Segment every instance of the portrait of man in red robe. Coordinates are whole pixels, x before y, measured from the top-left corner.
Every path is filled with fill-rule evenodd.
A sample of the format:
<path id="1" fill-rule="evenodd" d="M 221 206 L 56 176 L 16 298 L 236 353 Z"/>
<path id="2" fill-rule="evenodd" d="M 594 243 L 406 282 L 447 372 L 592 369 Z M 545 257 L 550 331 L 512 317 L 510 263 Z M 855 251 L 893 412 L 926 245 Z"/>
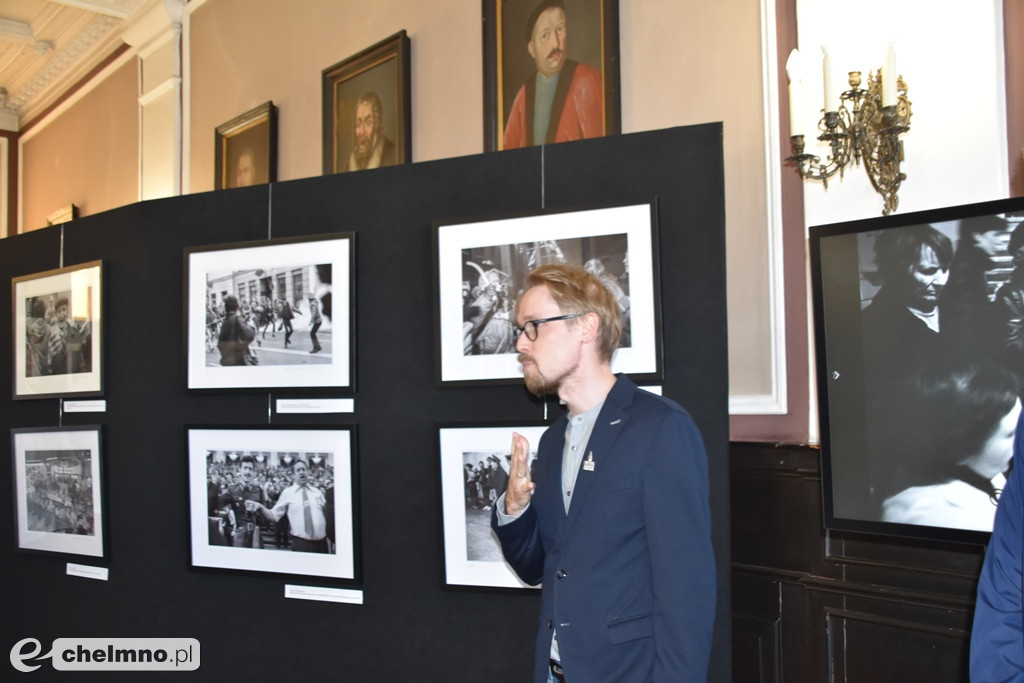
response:
<path id="1" fill-rule="evenodd" d="M 596 67 L 568 58 L 568 20 L 564 0 L 541 0 L 529 15 L 523 36 L 527 53 L 535 68 L 515 95 L 504 126 L 502 149 L 508 149 L 605 136 L 604 78 Z M 507 49 L 509 58 L 518 47 L 514 45 Z"/>

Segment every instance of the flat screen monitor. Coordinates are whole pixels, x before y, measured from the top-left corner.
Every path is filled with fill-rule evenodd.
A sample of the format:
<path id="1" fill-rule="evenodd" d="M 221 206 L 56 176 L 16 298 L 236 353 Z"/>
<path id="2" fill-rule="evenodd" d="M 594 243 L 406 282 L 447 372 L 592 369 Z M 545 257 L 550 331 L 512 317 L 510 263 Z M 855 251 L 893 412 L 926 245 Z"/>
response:
<path id="1" fill-rule="evenodd" d="M 970 543 L 987 543 L 1001 490 L 1010 469 L 1024 370 L 1024 197 L 815 227 L 809 230 L 822 463 L 822 478 L 825 526 L 830 529 Z"/>

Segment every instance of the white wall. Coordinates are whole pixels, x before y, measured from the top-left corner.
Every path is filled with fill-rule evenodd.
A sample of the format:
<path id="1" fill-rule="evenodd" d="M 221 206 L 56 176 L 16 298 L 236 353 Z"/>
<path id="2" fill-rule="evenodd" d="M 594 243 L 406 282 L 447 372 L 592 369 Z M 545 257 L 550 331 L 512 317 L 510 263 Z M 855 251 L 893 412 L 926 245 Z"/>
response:
<path id="1" fill-rule="evenodd" d="M 799 45 L 807 70 L 802 109 L 808 152 L 816 148 L 823 159 L 825 146 L 813 139 L 823 103 L 820 45 L 827 44 L 837 71 L 843 74 L 838 84 L 846 86 L 845 72 L 852 70 L 871 71 L 881 68 L 888 44 L 895 45 L 897 69 L 907 83 L 913 113 L 909 131 L 903 135 L 905 160 L 901 168 L 907 176 L 899 192 L 899 213 L 1005 198 L 1009 191 L 1007 148 L 1002 0 L 860 0 L 855 6 L 839 5 L 833 0 L 797 0 Z M 836 177 L 824 192 L 819 182 L 805 182 L 806 225 L 811 226 L 881 215 L 883 202 L 870 184 L 862 166 L 848 169 L 842 181 Z"/>

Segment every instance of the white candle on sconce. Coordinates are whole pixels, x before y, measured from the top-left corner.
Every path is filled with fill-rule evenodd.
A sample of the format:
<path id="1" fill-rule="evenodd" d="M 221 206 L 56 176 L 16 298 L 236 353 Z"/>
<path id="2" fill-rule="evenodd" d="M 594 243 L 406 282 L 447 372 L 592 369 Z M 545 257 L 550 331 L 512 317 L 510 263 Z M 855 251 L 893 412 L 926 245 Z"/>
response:
<path id="1" fill-rule="evenodd" d="M 792 49 L 786 63 L 786 73 L 788 82 L 789 104 L 789 127 L 791 136 L 803 135 L 802 106 L 802 84 L 803 74 L 801 58 L 797 49 Z"/>
<path id="2" fill-rule="evenodd" d="M 882 70 L 882 107 L 895 105 L 897 101 L 897 83 L 898 75 L 896 70 L 894 46 L 890 45 L 886 52 L 886 58 Z"/>
<path id="3" fill-rule="evenodd" d="M 823 60 L 822 64 L 823 74 L 824 98 L 824 112 L 833 112 L 838 110 L 838 100 L 831 57 L 826 46 L 822 44 L 821 49 L 823 56 Z"/>

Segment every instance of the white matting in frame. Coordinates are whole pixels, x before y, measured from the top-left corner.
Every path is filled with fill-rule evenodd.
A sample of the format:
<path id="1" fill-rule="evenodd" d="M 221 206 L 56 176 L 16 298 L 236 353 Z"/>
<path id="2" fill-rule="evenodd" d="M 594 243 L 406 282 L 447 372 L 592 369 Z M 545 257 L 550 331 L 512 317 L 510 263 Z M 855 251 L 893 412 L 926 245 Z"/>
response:
<path id="1" fill-rule="evenodd" d="M 503 588 L 537 588 L 522 582 L 503 558 L 499 542 L 490 528 L 491 509 L 494 500 L 503 493 L 502 489 L 489 494 L 486 485 L 480 486 L 466 472 L 468 464 L 476 471 L 500 463 L 506 475 L 513 431 L 522 434 L 530 444 L 529 463 L 533 463 L 541 436 L 547 426 L 439 426 L 438 431 L 441 470 L 445 572 L 445 584 L 451 586 L 473 586 Z"/>
<path id="2" fill-rule="evenodd" d="M 14 397 L 22 399 L 74 395 L 102 395 L 102 261 L 91 262 L 20 277 L 12 278 L 14 313 Z"/>
<path id="3" fill-rule="evenodd" d="M 187 429 L 190 503 L 190 521 L 191 567 L 325 577 L 341 580 L 356 580 L 356 557 L 357 527 L 355 517 L 354 434 L 352 428 L 206 428 L 195 427 Z M 218 534 L 225 516 L 211 514 L 209 484 L 212 472 L 237 477 L 241 458 L 247 454 L 263 459 L 257 468 L 257 477 L 283 476 L 289 486 L 294 482 L 285 459 L 297 457 L 310 464 L 310 481 L 324 492 L 333 484 L 333 517 L 335 540 L 333 551 L 328 553 L 306 552 L 277 547 L 272 542 L 261 548 L 220 544 L 226 539 Z M 266 508 L 272 508 L 272 501 L 265 499 Z M 272 533 L 273 525 L 268 522 L 267 533 Z M 239 519 L 232 520 L 237 529 Z"/>
<path id="4" fill-rule="evenodd" d="M 354 233 L 335 234 L 185 249 L 188 389 L 352 388 L 353 293 Z M 222 365 L 217 336 L 227 294 L 236 297 L 257 333 L 249 348 L 260 361 L 255 365 Z M 290 346 L 284 344 L 285 335 L 279 315 L 282 301 L 287 301 L 293 312 Z M 323 322 L 317 331 L 319 349 L 314 353 L 311 322 L 316 307 Z M 262 321 L 257 310 L 265 296 L 271 301 L 275 314 Z"/>
<path id="5" fill-rule="evenodd" d="M 105 558 L 100 441 L 100 428 L 95 426 L 68 428 L 36 429 L 12 429 L 12 444 L 14 457 L 17 545 L 20 550 L 35 552 L 48 552 Z"/>
<path id="6" fill-rule="evenodd" d="M 661 371 L 660 357 L 658 286 L 652 204 L 545 213 L 502 219 L 455 223 L 446 221 L 435 223 L 438 326 L 438 379 L 441 384 L 482 382 L 511 383 L 523 376 L 513 345 L 514 303 L 524 287 L 526 275 L 537 266 L 559 262 L 589 269 L 613 292 L 623 312 L 624 337 L 612 360 L 612 370 L 639 378 L 657 378 Z"/>

